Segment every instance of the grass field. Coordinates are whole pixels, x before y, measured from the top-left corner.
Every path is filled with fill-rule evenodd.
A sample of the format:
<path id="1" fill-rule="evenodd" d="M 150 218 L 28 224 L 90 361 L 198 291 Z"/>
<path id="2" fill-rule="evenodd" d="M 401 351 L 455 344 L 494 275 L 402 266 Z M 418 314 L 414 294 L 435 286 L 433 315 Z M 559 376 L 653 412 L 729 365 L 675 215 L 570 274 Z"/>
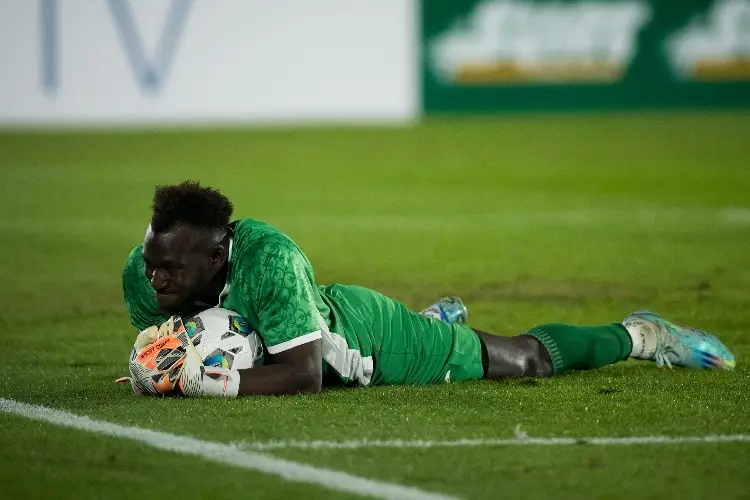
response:
<path id="1" fill-rule="evenodd" d="M 750 113 L 697 112 L 668 114 L 432 119 L 414 128 L 391 128 L 105 133 L 0 133 L 0 262 L 0 398 L 47 406 L 115 423 L 193 436 L 251 451 L 271 442 L 290 442 L 261 453 L 300 463 L 462 498 L 750 498 L 750 442 L 614 445 L 495 444 L 424 446 L 413 441 L 513 438 L 517 426 L 531 437 L 593 437 L 750 435 L 750 160 Z M 323 391 L 319 396 L 261 397 L 229 401 L 137 398 L 112 381 L 127 372 L 126 360 L 134 337 L 121 300 L 120 274 L 127 253 L 143 236 L 154 184 L 178 181 L 191 177 L 220 188 L 235 201 L 236 214 L 270 221 L 293 237 L 312 261 L 319 283 L 340 282 L 370 286 L 419 309 L 446 294 L 458 294 L 468 303 L 471 326 L 509 335 L 546 322 L 593 324 L 616 322 L 635 309 L 649 307 L 674 320 L 716 332 L 736 354 L 739 368 L 733 373 L 658 370 L 649 363 L 630 361 L 602 369 L 546 379 Z M 156 449 L 135 442 L 59 427 L 0 412 L 0 497 L 7 498 L 216 498 L 345 498 L 348 493 Z M 313 441 L 348 442 L 348 447 L 308 443 Z"/>

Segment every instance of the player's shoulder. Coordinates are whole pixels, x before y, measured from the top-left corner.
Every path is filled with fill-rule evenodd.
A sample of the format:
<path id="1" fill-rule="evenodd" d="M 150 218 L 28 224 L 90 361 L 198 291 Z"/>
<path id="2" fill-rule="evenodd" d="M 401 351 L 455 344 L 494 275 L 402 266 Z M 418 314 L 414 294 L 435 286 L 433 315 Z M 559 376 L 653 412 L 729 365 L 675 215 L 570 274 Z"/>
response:
<path id="1" fill-rule="evenodd" d="M 290 249 L 299 250 L 295 242 L 286 234 L 274 226 L 265 222 L 252 219 L 240 219 L 233 222 L 231 226 L 233 230 L 233 238 L 235 247 L 239 249 L 246 248 L 257 251 L 266 247 L 273 247 L 279 249 Z"/>
<path id="2" fill-rule="evenodd" d="M 233 259 L 266 262 L 282 259 L 289 256 L 298 256 L 304 258 L 302 252 L 295 242 L 287 235 L 277 228 L 267 223 L 251 219 L 239 219 L 233 223 Z"/>
<path id="3" fill-rule="evenodd" d="M 142 249 L 142 243 L 138 243 L 129 253 L 125 264 L 124 273 L 126 275 L 134 272 L 140 274 L 143 266 Z"/>
<path id="4" fill-rule="evenodd" d="M 230 228 L 235 239 L 255 239 L 257 238 L 276 234 L 283 235 L 282 231 L 270 224 L 264 221 L 248 218 L 241 218 L 230 223 Z"/>
<path id="5" fill-rule="evenodd" d="M 142 251 L 143 243 L 139 243 L 129 252 L 127 260 L 129 262 L 142 258 Z"/>

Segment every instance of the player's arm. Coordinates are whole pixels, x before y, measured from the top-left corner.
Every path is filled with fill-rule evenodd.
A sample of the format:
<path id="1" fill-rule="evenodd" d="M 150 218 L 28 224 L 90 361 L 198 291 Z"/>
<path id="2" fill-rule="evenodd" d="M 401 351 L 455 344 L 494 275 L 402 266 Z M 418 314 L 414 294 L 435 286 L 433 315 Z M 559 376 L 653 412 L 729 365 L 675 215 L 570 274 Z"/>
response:
<path id="1" fill-rule="evenodd" d="M 316 393 L 321 390 L 322 382 L 322 367 L 321 340 L 317 339 L 276 354 L 273 358 L 274 364 L 239 370 L 240 377 L 238 395 L 272 394 Z"/>
<path id="2" fill-rule="evenodd" d="M 265 264 L 254 291 L 249 298 L 256 307 L 258 319 L 258 328 L 273 363 L 240 371 L 239 394 L 273 394 L 316 393 L 320 391 L 322 383 L 321 328 L 318 321 L 319 313 L 315 303 L 312 272 L 309 263 L 296 246 L 285 238 L 273 237 L 262 246 L 262 253 L 256 261 Z"/>

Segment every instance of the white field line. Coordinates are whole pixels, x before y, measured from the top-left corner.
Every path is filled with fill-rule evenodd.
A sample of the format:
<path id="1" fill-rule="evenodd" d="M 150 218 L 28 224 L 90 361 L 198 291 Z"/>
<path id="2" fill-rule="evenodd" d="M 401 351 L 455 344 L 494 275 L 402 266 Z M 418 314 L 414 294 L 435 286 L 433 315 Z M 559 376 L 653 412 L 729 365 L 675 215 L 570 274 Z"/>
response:
<path id="1" fill-rule="evenodd" d="M 6 399 L 0 398 L 0 412 L 17 415 L 28 419 L 47 422 L 55 425 L 108 436 L 121 438 L 139 442 L 151 447 L 167 451 L 197 456 L 203 459 L 273 475 L 288 481 L 314 484 L 329 489 L 359 495 L 385 499 L 424 500 L 450 500 L 454 498 L 446 495 L 427 492 L 411 487 L 368 479 L 342 472 L 293 462 L 258 453 L 240 450 L 236 446 L 136 427 L 124 426 L 42 406 L 28 404 Z"/>
<path id="2" fill-rule="evenodd" d="M 544 446 L 592 445 L 605 446 L 692 444 L 730 443 L 750 443 L 750 435 L 738 434 L 734 435 L 682 436 L 603 437 L 565 438 L 534 438 L 522 435 L 515 438 L 495 439 L 464 439 L 440 441 L 421 440 L 411 441 L 394 440 L 328 441 L 276 441 L 261 443 L 242 443 L 238 444 L 241 448 L 257 451 L 264 451 L 293 448 L 304 449 L 346 449 L 369 448 L 430 448 L 447 447 Z"/>

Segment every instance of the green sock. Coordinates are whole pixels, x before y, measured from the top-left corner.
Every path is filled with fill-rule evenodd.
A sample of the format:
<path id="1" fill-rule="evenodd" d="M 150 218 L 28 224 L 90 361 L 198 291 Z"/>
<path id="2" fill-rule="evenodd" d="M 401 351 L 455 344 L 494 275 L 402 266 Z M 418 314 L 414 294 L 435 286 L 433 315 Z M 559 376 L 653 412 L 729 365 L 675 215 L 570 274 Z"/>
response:
<path id="1" fill-rule="evenodd" d="M 575 326 L 563 324 L 547 324 L 536 327 L 525 333 L 538 339 L 548 351 L 552 360 L 554 373 L 560 373 L 572 370 L 583 370 L 596 368 L 617 362 L 625 359 L 630 355 L 632 348 L 632 341 L 625 327 L 618 323 L 605 326 Z"/>

